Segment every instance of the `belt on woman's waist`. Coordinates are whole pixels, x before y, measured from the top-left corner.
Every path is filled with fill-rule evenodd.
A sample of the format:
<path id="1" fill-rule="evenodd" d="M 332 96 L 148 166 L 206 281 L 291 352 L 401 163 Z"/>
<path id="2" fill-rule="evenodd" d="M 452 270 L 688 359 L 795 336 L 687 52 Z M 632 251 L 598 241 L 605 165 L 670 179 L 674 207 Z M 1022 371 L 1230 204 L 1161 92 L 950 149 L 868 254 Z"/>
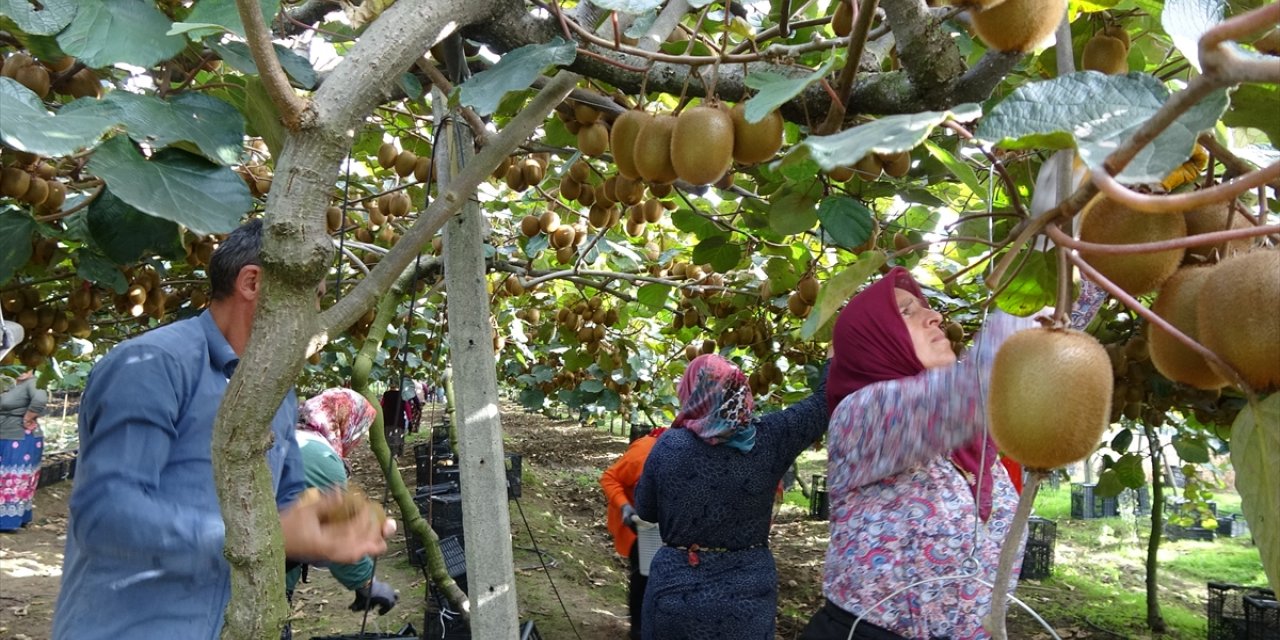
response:
<path id="1" fill-rule="evenodd" d="M 695 567 L 699 565 L 700 561 L 698 555 L 699 552 L 706 552 L 719 553 L 745 551 L 761 548 L 767 548 L 767 542 L 763 542 L 736 549 L 717 547 L 702 546 L 696 543 L 686 546 L 678 545 L 665 545 L 678 550 L 687 552 L 689 565 Z"/>

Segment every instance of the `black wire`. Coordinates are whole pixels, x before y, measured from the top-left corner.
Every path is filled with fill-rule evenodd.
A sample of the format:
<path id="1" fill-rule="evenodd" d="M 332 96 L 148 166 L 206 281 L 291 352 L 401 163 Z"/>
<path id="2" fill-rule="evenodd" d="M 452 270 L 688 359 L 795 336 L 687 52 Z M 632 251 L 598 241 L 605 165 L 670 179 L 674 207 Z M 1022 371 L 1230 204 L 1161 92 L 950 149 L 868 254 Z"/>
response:
<path id="1" fill-rule="evenodd" d="M 582 639 L 568 611 L 566 606 L 555 585 L 551 574 L 542 558 L 543 554 L 538 547 L 532 528 L 530 526 L 524 513 L 519 498 L 513 498 L 532 543 L 534 550 L 537 554 L 545 574 L 553 591 L 570 626 L 578 640 Z"/>

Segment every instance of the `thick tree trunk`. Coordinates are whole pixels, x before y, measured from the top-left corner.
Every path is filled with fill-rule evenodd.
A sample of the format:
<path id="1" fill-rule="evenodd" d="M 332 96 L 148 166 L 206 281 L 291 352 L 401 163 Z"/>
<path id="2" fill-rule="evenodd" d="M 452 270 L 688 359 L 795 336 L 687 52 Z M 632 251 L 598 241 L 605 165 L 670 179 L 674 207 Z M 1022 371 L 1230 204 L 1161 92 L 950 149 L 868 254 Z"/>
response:
<path id="1" fill-rule="evenodd" d="M 1163 494 L 1163 455 L 1158 436 L 1153 427 L 1144 424 L 1143 428 L 1151 454 L 1152 485 L 1151 500 L 1151 526 L 1147 550 L 1146 565 L 1146 581 L 1147 624 L 1154 632 L 1163 633 L 1166 629 L 1166 624 L 1162 616 L 1158 595 L 1158 552 L 1162 535 L 1164 520 L 1163 509 L 1164 505 Z"/>
<path id="2" fill-rule="evenodd" d="M 458 428 L 459 454 L 463 496 L 463 516 L 472 636 L 477 638 L 510 639 L 518 637 L 518 618 L 497 383 L 484 254 L 484 218 L 477 202 L 468 201 L 444 229 L 444 253 L 450 351 Z M 447 187 L 455 175 L 472 159 L 473 135 L 465 126 L 438 118 L 440 133 L 436 159 L 441 185 Z"/>

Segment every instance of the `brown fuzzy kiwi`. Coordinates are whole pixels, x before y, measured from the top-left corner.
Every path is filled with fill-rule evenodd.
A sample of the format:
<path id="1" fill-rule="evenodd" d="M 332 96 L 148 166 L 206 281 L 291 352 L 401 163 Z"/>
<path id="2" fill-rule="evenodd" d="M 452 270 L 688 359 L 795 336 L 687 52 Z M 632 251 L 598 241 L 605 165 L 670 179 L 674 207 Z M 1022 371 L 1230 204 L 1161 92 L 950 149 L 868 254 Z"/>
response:
<path id="1" fill-rule="evenodd" d="M 1107 74 L 1120 74 L 1128 72 L 1129 66 L 1127 61 L 1128 49 L 1121 40 L 1103 34 L 1099 34 L 1092 37 L 1083 48 L 1081 56 L 1081 69 L 1095 71 Z"/>
<path id="2" fill-rule="evenodd" d="M 850 180 L 856 175 L 856 171 L 854 168 L 846 166 L 837 166 L 827 172 L 828 178 L 833 182 L 846 182 Z"/>
<path id="3" fill-rule="evenodd" d="M 1252 224 L 1239 213 L 1233 213 L 1229 202 L 1218 202 L 1183 212 L 1188 236 L 1227 230 L 1230 217 L 1230 229 L 1250 228 Z M 1252 239 L 1245 238 L 1216 244 L 1192 247 L 1187 248 L 1188 257 L 1194 256 L 1207 260 L 1215 255 L 1223 257 L 1248 250 L 1252 243 Z"/>
<path id="4" fill-rule="evenodd" d="M 635 165 L 634 154 L 637 138 L 641 130 L 652 117 L 648 113 L 641 110 L 629 110 L 620 115 L 613 124 L 610 133 L 610 146 L 619 175 L 635 180 L 641 177 Z M 574 167 L 581 166 L 576 162 Z"/>
<path id="5" fill-rule="evenodd" d="M 1201 289 L 1197 309 L 1197 323 L 1201 343 L 1216 353 L 1240 374 L 1243 380 L 1257 391 L 1264 392 L 1280 388 L 1280 302 L 1280 249 L 1256 250 L 1228 258 L 1211 269 L 1212 282 Z"/>
<path id="6" fill-rule="evenodd" d="M 806 305 L 811 306 L 815 303 L 821 286 L 813 276 L 806 276 L 798 282 L 796 290 L 802 300 Z"/>
<path id="7" fill-rule="evenodd" d="M 588 125 L 597 122 L 601 116 L 600 112 L 591 105 L 581 102 L 575 102 L 573 108 L 574 117 L 576 121 L 584 125 Z"/>
<path id="8" fill-rule="evenodd" d="M 51 179 L 46 181 L 48 188 L 48 194 L 44 201 L 40 204 L 40 209 L 45 212 L 55 212 L 60 209 L 65 200 L 66 194 L 66 187 L 59 181 Z"/>
<path id="9" fill-rule="evenodd" d="M 405 150 L 400 152 L 394 161 L 394 171 L 399 177 L 404 178 L 413 174 L 417 163 L 418 158 L 416 154 L 410 151 Z"/>
<path id="10" fill-rule="evenodd" d="M 808 316 L 811 310 L 811 306 L 805 303 L 799 292 L 797 291 L 789 295 L 787 302 L 788 308 L 795 317 L 804 318 Z"/>
<path id="11" fill-rule="evenodd" d="M 1189 348 L 1155 325 L 1149 324 L 1147 346 L 1151 362 L 1160 373 L 1168 379 L 1206 390 L 1218 389 L 1228 384 L 1228 380 L 1209 367 L 1204 357 Z M 1165 282 L 1151 308 L 1154 312 L 1191 337 L 1198 340 L 1197 309 L 1200 292 L 1212 271 L 1210 267 L 1186 267 L 1179 270 Z"/>
<path id="12" fill-rule="evenodd" d="M 426 182 L 435 178 L 436 174 L 432 158 L 428 153 L 418 157 L 413 170 L 414 179 L 418 182 Z"/>
<path id="13" fill-rule="evenodd" d="M 29 54 L 19 51 L 8 57 L 0 68 L 0 76 L 14 78 L 19 70 L 35 63 L 34 59 Z"/>
<path id="14" fill-rule="evenodd" d="M 342 228 L 342 209 L 336 206 L 331 206 L 326 209 L 326 228 L 329 233 L 334 233 L 338 231 Z"/>
<path id="15" fill-rule="evenodd" d="M 539 218 L 539 223 L 541 231 L 549 234 L 555 231 L 560 225 L 560 220 L 559 216 L 555 211 L 547 210 Z"/>
<path id="16" fill-rule="evenodd" d="M 527 237 L 532 237 L 541 232 L 541 228 L 538 216 L 526 215 L 521 221 L 520 225 L 522 234 Z"/>
<path id="17" fill-rule="evenodd" d="M 704 104 L 684 111 L 678 118 L 672 134 L 670 149 L 672 165 L 680 179 L 694 185 L 705 185 L 713 183 L 724 175 L 732 165 L 734 144 L 734 125 L 729 113 L 715 104 Z"/>
<path id="18" fill-rule="evenodd" d="M 856 9 L 853 4 L 853 0 L 836 0 L 836 8 L 833 14 L 831 23 L 832 29 L 836 36 L 844 38 L 849 36 L 852 30 L 853 21 L 856 14 Z"/>
<path id="19" fill-rule="evenodd" d="M 672 182 L 678 177 L 672 163 L 671 152 L 672 133 L 677 123 L 676 117 L 666 114 L 662 114 L 653 117 L 642 129 L 637 138 L 634 153 L 634 161 L 637 171 L 643 179 L 650 183 L 665 184 Z"/>
<path id="20" fill-rule="evenodd" d="M 902 152 L 887 154 L 876 154 L 882 166 L 884 173 L 894 178 L 902 178 L 909 172 L 911 164 L 910 152 L 904 151 Z"/>
<path id="21" fill-rule="evenodd" d="M 1054 469 L 1085 458 L 1094 451 L 1110 421 L 1113 386 L 1112 368 L 1106 351 L 1096 339 L 1080 331 L 1037 328 L 1016 333 L 1000 347 L 993 364 L 988 402 L 989 425 L 993 438 L 1007 456 L 1032 469 Z M 1071 411 L 1062 411 L 1063 406 L 1071 406 Z"/>
<path id="22" fill-rule="evenodd" d="M 1181 238 L 1186 236 L 1186 222 L 1181 214 L 1150 214 L 1131 210 L 1101 195 L 1086 207 L 1079 229 L 1080 239 L 1086 242 L 1108 244 L 1125 244 L 1153 242 Z M 1133 295 L 1139 295 L 1155 290 L 1174 272 L 1182 261 L 1184 250 L 1179 248 L 1160 252 L 1136 254 L 1104 254 L 1081 250 L 1080 254 L 1086 261 L 1114 283 Z"/>
<path id="23" fill-rule="evenodd" d="M 885 169 L 882 160 L 877 154 L 869 153 L 853 165 L 853 173 L 864 180 L 870 181 L 878 179 Z"/>
<path id="24" fill-rule="evenodd" d="M 43 65 L 35 64 L 31 64 L 22 67 L 17 70 L 13 79 L 29 89 L 41 99 L 48 95 L 50 88 L 51 78 L 48 71 Z"/>
<path id="25" fill-rule="evenodd" d="M 1099 34 L 1120 40 L 1127 52 L 1131 46 L 1131 39 L 1128 32 L 1123 25 L 1117 24 L 1113 24 L 1105 27 Z"/>
<path id="26" fill-rule="evenodd" d="M 64 93 L 75 98 L 83 98 L 88 97 L 97 98 L 102 96 L 102 88 L 98 76 L 90 69 L 82 69 L 63 81 L 60 86 L 55 86 L 55 90 L 60 93 Z"/>
<path id="27" fill-rule="evenodd" d="M 1005 0 L 997 4 L 974 12 L 972 17 L 974 29 L 989 48 L 1004 52 L 1029 52 L 1052 35 L 1063 18 L 1068 0 Z"/>
<path id="28" fill-rule="evenodd" d="M 578 148 L 585 156 L 594 157 L 604 154 L 609 149 L 609 132 L 603 123 L 594 122 L 582 127 L 577 134 Z"/>
<path id="29" fill-rule="evenodd" d="M 561 225 L 554 230 L 551 234 L 550 243 L 554 248 L 559 249 L 567 248 L 572 246 L 576 237 L 576 233 L 572 226 L 566 225 Z"/>
<path id="30" fill-rule="evenodd" d="M 30 187 L 32 175 L 16 167 L 5 167 L 0 174 L 0 196 L 15 198 L 22 198 L 26 193 Z"/>
<path id="31" fill-rule="evenodd" d="M 377 152 L 377 161 L 380 167 L 384 169 L 390 169 L 394 167 L 399 152 L 394 144 L 390 143 L 383 143 L 379 148 Z"/>
<path id="32" fill-rule="evenodd" d="M 21 200 L 35 206 L 41 205 L 45 201 L 48 196 L 49 192 L 48 182 L 41 178 L 33 176 L 31 177 L 29 186 L 24 195 L 20 197 Z"/>
<path id="33" fill-rule="evenodd" d="M 752 123 L 747 121 L 745 115 L 745 103 L 740 102 L 729 112 L 733 125 L 734 142 L 732 155 L 735 162 L 745 165 L 757 164 L 773 158 L 781 147 L 783 140 L 783 118 L 778 110 L 774 110 L 758 122 Z"/>

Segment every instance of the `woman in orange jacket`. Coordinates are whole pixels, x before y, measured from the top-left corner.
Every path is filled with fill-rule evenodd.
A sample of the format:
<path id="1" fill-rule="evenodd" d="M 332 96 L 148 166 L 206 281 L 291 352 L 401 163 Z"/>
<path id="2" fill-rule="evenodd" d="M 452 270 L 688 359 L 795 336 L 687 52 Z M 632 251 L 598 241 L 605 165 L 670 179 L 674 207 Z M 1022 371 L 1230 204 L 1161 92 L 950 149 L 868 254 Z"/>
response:
<path id="1" fill-rule="evenodd" d="M 639 558 L 635 528 L 638 519 L 633 508 L 634 491 L 643 471 L 645 461 L 658 438 L 666 429 L 659 427 L 632 442 L 624 454 L 602 474 L 600 480 L 607 502 L 607 527 L 614 539 L 615 549 L 620 555 L 629 557 L 630 569 L 629 594 L 629 613 L 631 622 L 630 637 L 634 640 L 641 638 L 641 611 L 647 580 L 640 572 Z"/>

